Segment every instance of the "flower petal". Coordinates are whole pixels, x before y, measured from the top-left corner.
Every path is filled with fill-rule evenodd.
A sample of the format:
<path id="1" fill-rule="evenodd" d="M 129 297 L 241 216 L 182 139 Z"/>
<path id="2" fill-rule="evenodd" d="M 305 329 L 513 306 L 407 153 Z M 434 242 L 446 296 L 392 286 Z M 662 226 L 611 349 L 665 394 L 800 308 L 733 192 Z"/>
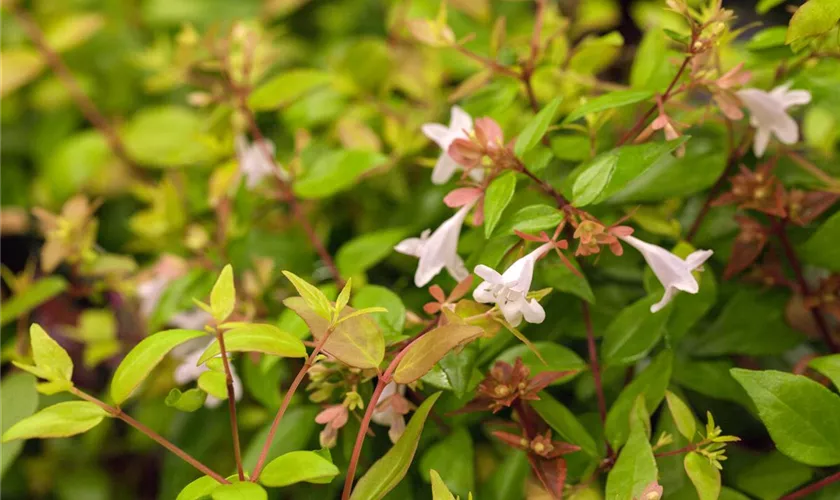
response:
<path id="1" fill-rule="evenodd" d="M 699 268 L 715 253 L 711 250 L 698 250 L 693 252 L 686 257 L 685 261 L 687 265 L 690 270 L 695 270 Z"/>
<path id="2" fill-rule="evenodd" d="M 495 295 L 493 294 L 492 285 L 484 280 L 473 292 L 473 297 L 477 302 L 484 303 L 495 303 L 496 299 Z"/>
<path id="3" fill-rule="evenodd" d="M 791 117 L 786 114 L 781 114 L 778 119 L 773 125 L 773 132 L 781 143 L 788 145 L 795 144 L 799 139 L 799 132 L 797 123 Z"/>
<path id="4" fill-rule="evenodd" d="M 494 284 L 499 285 L 503 283 L 502 279 L 502 275 L 493 269 L 487 266 L 483 265 L 479 265 L 474 268 L 474 273 L 480 277 L 487 282 Z"/>
<path id="5" fill-rule="evenodd" d="M 792 90 L 794 91 L 789 91 L 782 96 L 781 99 L 784 107 L 786 108 L 797 105 L 803 105 L 809 103 L 811 100 L 811 95 L 809 91 L 803 90 Z"/>
<path id="6" fill-rule="evenodd" d="M 517 301 L 513 301 L 504 300 L 500 303 L 497 303 L 505 319 L 510 325 L 514 327 L 518 326 L 521 322 L 523 314 L 520 308 L 520 303 Z"/>
<path id="7" fill-rule="evenodd" d="M 469 114 L 464 111 L 463 109 L 456 105 L 451 108 L 451 117 L 449 129 L 452 133 L 456 132 L 463 134 L 464 129 L 468 132 L 473 129 L 473 121 Z"/>
<path id="8" fill-rule="evenodd" d="M 445 151 L 439 156 L 439 157 L 435 166 L 432 172 L 432 183 L 436 185 L 444 184 L 449 181 L 459 167 L 455 160 Z"/>
<path id="9" fill-rule="evenodd" d="M 651 306 L 650 310 L 653 314 L 661 310 L 671 302 L 678 292 L 675 288 L 671 287 L 666 287 L 664 294 L 661 300 Z"/>
<path id="10" fill-rule="evenodd" d="M 545 319 L 546 314 L 544 309 L 539 302 L 534 299 L 526 300 L 523 299 L 521 307 L 521 311 L 523 312 L 524 318 L 528 323 L 537 324 L 542 323 Z"/>
<path id="11" fill-rule="evenodd" d="M 434 123 L 430 123 L 422 125 L 421 129 L 425 136 L 432 140 L 445 151 L 451 141 L 449 129 L 445 125 Z"/>
<path id="12" fill-rule="evenodd" d="M 411 256 L 419 257 L 421 253 L 425 243 L 424 239 L 418 238 L 408 238 L 398 243 L 394 248 L 394 250 L 400 253 Z"/>
<path id="13" fill-rule="evenodd" d="M 756 157 L 762 157 L 769 143 L 771 132 L 770 134 L 770 129 L 761 127 L 756 129 L 753 145 L 753 150 Z"/>

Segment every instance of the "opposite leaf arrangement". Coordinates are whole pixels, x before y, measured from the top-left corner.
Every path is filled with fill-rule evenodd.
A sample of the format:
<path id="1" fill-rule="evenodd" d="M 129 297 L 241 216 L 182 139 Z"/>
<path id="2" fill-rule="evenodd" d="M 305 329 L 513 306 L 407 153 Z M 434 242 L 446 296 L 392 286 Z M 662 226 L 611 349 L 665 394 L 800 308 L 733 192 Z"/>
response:
<path id="1" fill-rule="evenodd" d="M 840 68 L 840 12 L 830 0 L 810 0 L 795 10 L 788 27 L 755 28 L 716 0 L 638 3 L 643 37 L 629 52 L 615 26 L 622 16 L 614 2 L 536 2 L 395 2 L 387 7 L 387 42 L 369 34 L 333 45 L 313 60 L 273 24 L 294 15 L 344 41 L 343 12 L 358 23 L 369 12 L 353 0 L 326 6 L 266 4 L 264 18 L 200 31 L 186 21 L 174 37 L 138 56 L 148 92 L 172 92 L 192 106 L 143 109 L 122 126 L 111 125 L 65 65 L 63 53 L 101 27 L 100 14 L 72 14 L 62 32 L 44 31 L 22 1 L 3 6 L 33 45 L 8 56 L 20 68 L 1 86 L 13 99 L 47 66 L 96 130 L 95 145 L 61 154 L 89 162 L 92 150 L 119 166 L 128 183 L 107 190 L 92 181 L 71 191 L 40 183 L 32 212 L 45 243 L 19 274 L 2 269 L 11 297 L 3 303 L 3 467 L 37 485 L 42 471 L 66 458 L 60 448 L 22 449 L 19 439 L 77 437 L 117 448 L 132 440 L 102 423 L 118 419 L 175 455 L 159 459 L 160 497 L 182 500 L 295 498 L 315 495 L 352 500 L 428 498 L 427 482 L 434 500 L 547 498 L 589 500 L 835 498 L 840 495 L 840 253 L 840 179 L 837 165 Z M 628 85 L 602 79 L 616 74 L 632 55 Z M 19 218 L 3 207 L 4 230 Z M 440 156 L 421 157 L 431 140 Z M 449 106 L 449 124 L 432 123 Z M 760 13 L 783 2 L 759 1 Z M 132 235 L 116 245 L 111 232 Z M 329 68 L 287 68 L 297 62 Z M 27 49 L 39 63 L 27 67 Z"/>

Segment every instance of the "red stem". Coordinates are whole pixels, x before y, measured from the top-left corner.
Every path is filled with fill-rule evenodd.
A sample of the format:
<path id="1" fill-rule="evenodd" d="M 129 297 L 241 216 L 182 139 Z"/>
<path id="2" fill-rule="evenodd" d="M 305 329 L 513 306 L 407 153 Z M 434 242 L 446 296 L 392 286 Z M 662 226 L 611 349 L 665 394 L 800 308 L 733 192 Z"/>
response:
<path id="1" fill-rule="evenodd" d="M 581 301 L 582 306 L 583 316 L 586 328 L 587 338 L 587 344 L 591 368 L 595 385 L 598 402 L 599 413 L 602 425 L 606 422 L 606 404 L 601 377 L 599 361 L 590 314 L 589 306 L 586 301 Z"/>
<path id="2" fill-rule="evenodd" d="M 666 452 L 656 453 L 654 456 L 657 458 L 679 455 L 684 453 L 688 453 L 694 451 L 699 448 L 700 444 L 692 443 L 682 448 L 675 450 Z"/>
<path id="3" fill-rule="evenodd" d="M 840 471 L 839 471 L 831 475 L 804 488 L 784 496 L 779 499 L 781 500 L 793 500 L 805 497 L 833 483 L 840 481 Z"/>
<path id="4" fill-rule="evenodd" d="M 49 44 L 40 28 L 25 9 L 17 2 L 6 2 L 11 4 L 10 9 L 20 25 L 70 94 L 87 120 L 102 133 L 114 154 L 124 163 L 139 173 L 134 162 L 129 156 L 117 132 L 92 101 L 83 91 L 70 70 L 63 61 L 60 56 Z"/>
<path id="5" fill-rule="evenodd" d="M 342 496 L 342 500 L 349 500 L 352 489 L 355 474 L 364 440 L 366 436 L 373 413 L 383 390 L 391 380 L 392 375 L 399 363 L 408 351 L 422 336 L 419 336 L 399 352 L 391 362 L 386 370 L 379 378 L 375 389 L 369 401 L 357 435 L 351 458 L 349 463 Z"/>
<path id="6" fill-rule="evenodd" d="M 225 373 L 226 387 L 228 398 L 228 406 L 230 417 L 231 430 L 234 452 L 234 456 L 240 481 L 244 481 L 245 477 L 242 463 L 240 441 L 238 431 L 235 394 L 231 369 L 225 346 L 223 333 L 217 329 L 216 334 L 219 343 L 220 351 Z"/>
<path id="7" fill-rule="evenodd" d="M 655 104 L 648 110 L 618 142 L 616 146 L 621 146 L 640 132 L 649 118 L 655 113 L 658 108 L 659 107 Z M 682 74 L 693 57 L 694 53 L 690 53 L 684 60 L 677 73 L 662 96 L 661 101 L 663 105 L 671 96 L 672 91 L 682 75 Z M 690 47 L 694 45 L 694 36 L 692 36 Z"/>
<path id="8" fill-rule="evenodd" d="M 162 436 L 122 411 L 120 408 L 111 406 L 88 394 L 83 392 L 75 387 L 71 387 L 70 392 L 77 396 L 102 408 L 111 415 L 122 420 L 150 438 L 204 474 L 212 478 L 222 484 L 229 484 L 229 481 L 217 473 Z"/>
<path id="9" fill-rule="evenodd" d="M 264 445 L 262 449 L 251 478 L 252 483 L 257 481 L 265 464 L 272 443 L 284 414 L 290 403 L 292 397 L 323 347 L 331 332 L 328 330 L 315 346 L 312 352 L 296 376 L 286 393 L 279 409 L 273 421 Z"/>
<path id="10" fill-rule="evenodd" d="M 806 296 L 810 295 L 809 288 L 804 276 L 801 264 L 789 239 L 785 227 L 786 221 L 777 218 L 773 218 L 773 228 L 778 237 L 784 252 L 789 263 L 794 272 L 795 277 L 799 285 L 802 295 Z M 834 353 L 840 352 L 840 347 L 832 336 L 830 327 L 824 318 L 818 306 L 815 306 L 810 312 L 819 329 L 822 336 L 829 349 Z"/>

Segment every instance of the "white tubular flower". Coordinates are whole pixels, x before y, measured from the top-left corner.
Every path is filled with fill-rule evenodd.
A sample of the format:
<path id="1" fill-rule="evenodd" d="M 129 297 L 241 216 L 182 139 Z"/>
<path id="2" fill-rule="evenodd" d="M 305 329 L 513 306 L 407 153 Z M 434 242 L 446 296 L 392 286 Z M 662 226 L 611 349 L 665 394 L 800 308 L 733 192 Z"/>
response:
<path id="1" fill-rule="evenodd" d="M 454 105 L 451 109 L 451 119 L 448 127 L 444 125 L 435 123 L 424 124 L 421 129 L 426 136 L 441 147 L 442 152 L 432 172 L 432 182 L 439 185 L 448 182 L 459 167 L 458 163 L 447 153 L 449 147 L 454 140 L 460 138 L 467 139 L 469 134 L 473 129 L 473 120 L 462 108 Z M 470 177 L 477 181 L 482 181 L 484 172 L 477 168 L 470 171 Z"/>
<path id="2" fill-rule="evenodd" d="M 247 189 L 252 190 L 266 177 L 270 176 L 275 173 L 282 174 L 282 172 L 275 172 L 275 167 L 273 163 L 266 155 L 267 149 L 273 159 L 275 152 L 275 146 L 272 141 L 265 139 L 265 147 L 258 142 L 249 144 L 247 140 L 243 135 L 238 135 L 235 140 L 235 144 L 236 154 L 239 165 L 240 173 L 245 177 Z"/>
<path id="3" fill-rule="evenodd" d="M 469 274 L 462 260 L 457 253 L 458 241 L 462 225 L 469 210 L 475 205 L 475 201 L 462 207 L 450 218 L 443 223 L 432 233 L 428 229 L 424 231 L 419 238 L 409 238 L 398 243 L 394 248 L 397 252 L 420 258 L 414 280 L 416 287 L 423 287 L 435 277 L 445 267 L 451 276 L 457 281 L 465 279 Z"/>
<path id="4" fill-rule="evenodd" d="M 394 382 L 390 382 L 383 390 L 380 396 L 378 404 L 371 417 L 372 421 L 380 425 L 389 427 L 389 437 L 394 444 L 399 438 L 405 430 L 405 415 L 409 410 L 409 405 L 403 396 L 405 392 L 405 385 L 399 385 Z"/>
<path id="5" fill-rule="evenodd" d="M 811 94 L 804 90 L 790 90 L 791 83 L 787 83 L 773 89 L 769 92 L 753 88 L 742 89 L 737 92 L 738 96 L 750 112 L 750 123 L 756 130 L 753 146 L 754 152 L 757 157 L 762 157 L 769 143 L 771 134 L 784 144 L 788 145 L 796 143 L 799 139 L 799 133 L 797 124 L 787 113 L 788 108 L 797 105 L 807 104 L 811 99 Z"/>
<path id="6" fill-rule="evenodd" d="M 186 352 L 184 348 L 173 353 L 176 357 L 180 358 L 181 362 L 176 368 L 174 374 L 174 379 L 177 385 L 183 385 L 189 383 L 198 379 L 201 374 L 209 370 L 204 364 L 197 366 L 197 363 L 203 353 L 212 341 L 208 342 L 202 342 L 198 341 L 193 343 L 188 343 L 187 347 L 190 348 L 195 346 L 199 346 Z M 241 380 L 237 375 L 232 364 L 230 367 L 232 378 L 235 400 L 239 401 L 243 394 L 243 388 Z M 210 408 L 215 408 L 223 401 L 213 396 L 208 394 L 205 403 L 205 407 Z"/>
<path id="7" fill-rule="evenodd" d="M 531 284 L 536 261 L 554 246 L 554 242 L 548 242 L 515 262 L 502 274 L 487 266 L 480 265 L 475 268 L 474 272 L 484 280 L 474 291 L 473 296 L 476 301 L 483 303 L 492 303 L 497 304 L 505 319 L 510 325 L 515 327 L 519 325 L 524 317 L 525 321 L 531 323 L 542 323 L 545 318 L 545 311 L 536 299 L 527 299 Z"/>
<path id="8" fill-rule="evenodd" d="M 619 238 L 639 251 L 650 266 L 657 278 L 666 289 L 661 300 L 650 308 L 651 312 L 656 313 L 665 307 L 679 291 L 695 294 L 699 291 L 699 285 L 692 272 L 696 270 L 702 270 L 702 265 L 714 252 L 710 250 L 698 250 L 690 254 L 684 260 L 663 248 L 640 240 L 632 236 L 619 236 Z"/>

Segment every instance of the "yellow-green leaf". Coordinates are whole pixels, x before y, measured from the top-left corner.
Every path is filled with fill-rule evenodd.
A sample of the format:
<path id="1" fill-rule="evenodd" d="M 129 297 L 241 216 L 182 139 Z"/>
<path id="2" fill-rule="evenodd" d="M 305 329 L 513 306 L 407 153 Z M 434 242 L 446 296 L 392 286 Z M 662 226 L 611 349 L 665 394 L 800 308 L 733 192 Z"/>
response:
<path id="1" fill-rule="evenodd" d="M 14 295 L 3 303 L 2 311 L 0 309 L 0 326 L 4 326 L 20 316 L 31 311 L 36 307 L 62 292 L 67 288 L 67 281 L 61 276 L 54 275 L 40 279 L 24 290 Z"/>
<path id="2" fill-rule="evenodd" d="M 399 484 L 407 472 L 413 459 L 424 424 L 431 409 L 441 393 L 438 392 L 427 398 L 415 412 L 402 435 L 394 446 L 383 456 L 372 465 L 356 485 L 351 495 L 351 500 L 379 500 Z"/>
<path id="3" fill-rule="evenodd" d="M 395 370 L 393 378 L 397 383 L 406 384 L 416 381 L 433 368 L 436 363 L 450 351 L 474 340 L 482 335 L 483 331 L 480 327 L 474 326 L 449 324 L 445 326 L 431 330 L 410 346 Z"/>
<path id="4" fill-rule="evenodd" d="M 73 373 L 73 363 L 67 352 L 54 340 L 48 335 L 40 325 L 33 323 L 30 327 L 30 337 L 33 356 L 35 365 L 41 372 L 44 378 L 50 381 L 70 381 Z"/>
<path id="5" fill-rule="evenodd" d="M 721 478 L 720 471 L 712 465 L 709 459 L 695 452 L 690 452 L 685 456 L 684 463 L 684 467 L 687 474 L 695 487 L 700 500 L 716 500 L 719 498 L 721 489 Z"/>
<path id="6" fill-rule="evenodd" d="M 282 487 L 301 482 L 307 482 L 319 484 L 329 483 L 339 472 L 338 468 L 329 460 L 318 453 L 310 451 L 292 451 L 276 458 L 267 465 L 260 476 L 260 482 L 267 486 L 276 487 Z"/>
<path id="7" fill-rule="evenodd" d="M 670 411 L 678 430 L 689 442 L 693 442 L 696 429 L 696 423 L 694 415 L 689 407 L 676 395 L 670 391 L 666 391 L 666 401 Z"/>
<path id="8" fill-rule="evenodd" d="M 99 31 L 104 24 L 104 19 L 101 14 L 93 13 L 87 13 L 62 17 L 45 31 L 45 37 L 49 45 L 56 51 L 60 53 L 71 49 L 83 43 Z"/>
<path id="9" fill-rule="evenodd" d="M 71 436 L 85 432 L 99 424 L 108 414 L 105 410 L 93 403 L 85 401 L 72 401 L 59 403 L 46 408 L 20 421 L 7 430 L 2 437 L 3 442 L 19 439 L 44 438 L 58 438 Z"/>
<path id="10" fill-rule="evenodd" d="M 211 496 L 213 500 L 267 500 L 267 492 L 258 484 L 246 481 L 219 486 L 212 491 Z"/>
<path id="11" fill-rule="evenodd" d="M 204 371 L 198 378 L 197 382 L 200 389 L 217 398 L 223 400 L 227 399 L 228 395 L 227 393 L 226 378 L 225 374 L 215 371 Z"/>
<path id="12" fill-rule="evenodd" d="M 0 97 L 4 97 L 38 76 L 45 66 L 43 58 L 35 51 L 28 48 L 19 47 L 17 48 L 8 48 L 0 52 L 0 64 L 3 68 L 2 75 L 0 75 Z"/>
<path id="13" fill-rule="evenodd" d="M 211 291 L 210 302 L 212 314 L 217 323 L 223 323 L 232 312 L 235 306 L 236 296 L 232 266 L 229 264 L 224 267 L 219 276 Z"/>
<path id="14" fill-rule="evenodd" d="M 267 354 L 284 357 L 306 357 L 306 350 L 302 341 L 296 337 L 272 325 L 266 324 L 244 324 L 224 333 L 225 347 L 227 352 L 261 352 Z M 211 358 L 220 354 L 219 340 L 214 340 L 204 352 L 198 361 L 199 365 Z"/>
<path id="15" fill-rule="evenodd" d="M 283 271 L 283 273 L 296 289 L 301 297 L 305 302 L 307 306 L 313 310 L 318 315 L 325 319 L 330 320 L 331 305 L 329 299 L 316 287 L 294 274 L 288 271 Z"/>
<path id="16" fill-rule="evenodd" d="M 118 367 L 113 376 L 110 393 L 112 398 L 117 405 L 121 404 L 131 396 L 133 392 L 148 375 L 152 370 L 172 349 L 185 342 L 206 335 L 202 331 L 177 329 L 159 332 L 144 339 L 128 353 Z"/>
<path id="17" fill-rule="evenodd" d="M 257 87 L 249 96 L 248 103 L 251 108 L 258 111 L 276 109 L 291 102 L 305 94 L 319 87 L 327 85 L 333 80 L 333 76 L 326 72 L 314 69 L 301 68 L 291 70 L 276 76 Z"/>
<path id="18" fill-rule="evenodd" d="M 378 367 L 384 357 L 385 345 L 384 338 L 376 323 L 366 315 L 353 317 L 334 326 L 333 330 L 324 345 L 323 350 L 349 366 L 361 369 Z M 300 316 L 307 324 L 315 339 L 321 339 L 329 327 L 328 320 L 320 316 L 299 297 L 292 297 L 284 300 L 284 304 Z M 355 309 L 347 305 L 339 316 L 339 320 L 354 313 Z"/>
<path id="19" fill-rule="evenodd" d="M 433 500 L 455 500 L 454 496 L 447 487 L 441 478 L 438 472 L 433 469 L 430 469 L 430 474 L 432 490 Z"/>
<path id="20" fill-rule="evenodd" d="M 196 500 L 208 498 L 213 491 L 223 485 L 210 476 L 203 476 L 191 482 L 179 492 L 176 500 Z M 234 483 L 239 482 L 238 475 L 234 474 L 226 478 L 230 482 Z"/>

